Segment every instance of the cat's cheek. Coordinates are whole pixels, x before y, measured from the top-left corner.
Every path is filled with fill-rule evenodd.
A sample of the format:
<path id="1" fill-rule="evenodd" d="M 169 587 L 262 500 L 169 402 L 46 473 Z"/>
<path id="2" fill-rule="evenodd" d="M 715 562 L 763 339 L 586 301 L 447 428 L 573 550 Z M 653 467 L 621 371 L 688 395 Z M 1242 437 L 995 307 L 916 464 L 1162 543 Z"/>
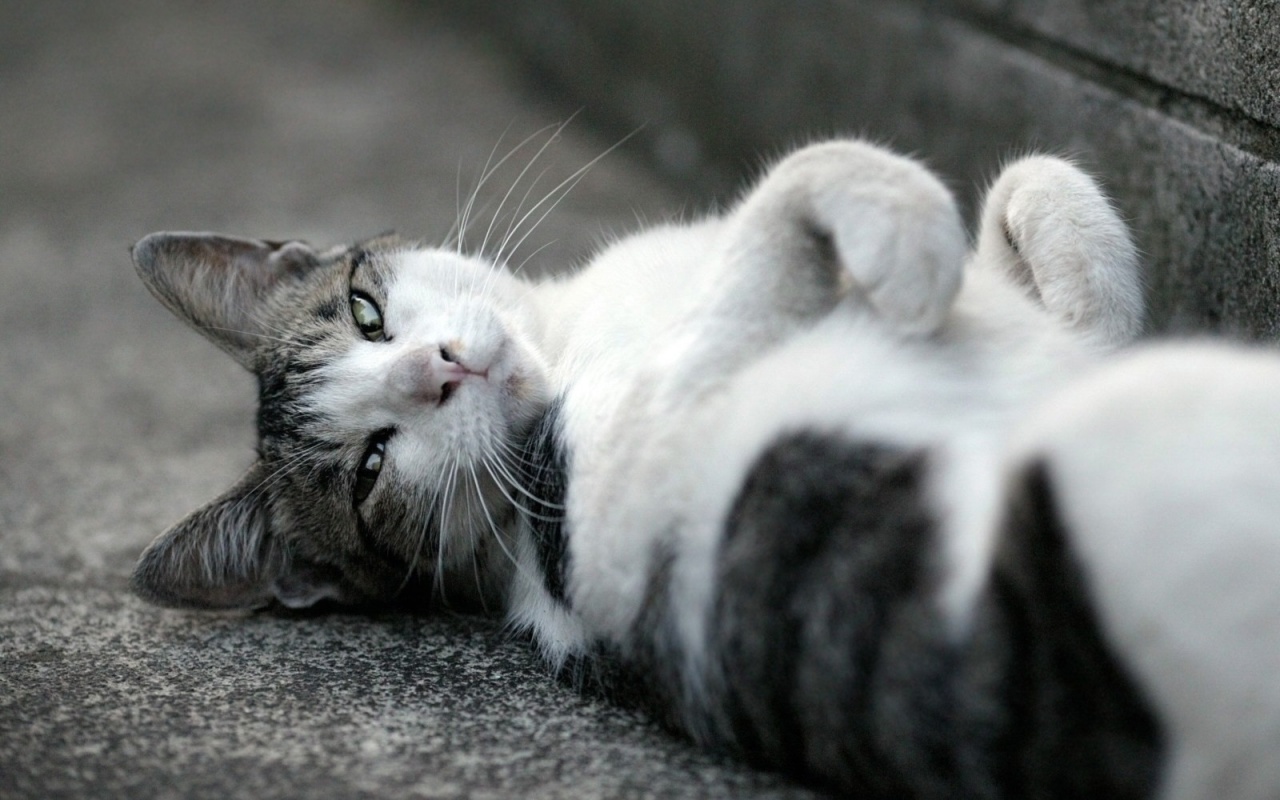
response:
<path id="1" fill-rule="evenodd" d="M 514 371 L 502 383 L 502 392 L 504 396 L 508 419 L 517 427 L 521 427 L 532 422 L 550 402 L 550 386 L 544 375 L 535 371 Z"/>
<path id="2" fill-rule="evenodd" d="M 491 375 L 492 384 L 506 419 L 514 425 L 521 425 L 530 421 L 543 410 L 550 400 L 551 392 L 548 367 L 537 351 L 521 337 L 508 332 Z"/>
<path id="3" fill-rule="evenodd" d="M 519 403 L 529 397 L 529 381 L 522 373 L 513 373 L 506 378 L 502 383 L 502 391 L 514 402 Z"/>
<path id="4" fill-rule="evenodd" d="M 518 369 L 512 371 L 502 382 L 502 390 L 510 398 L 516 402 L 542 406 L 549 400 L 549 383 L 545 375 L 536 369 Z"/>

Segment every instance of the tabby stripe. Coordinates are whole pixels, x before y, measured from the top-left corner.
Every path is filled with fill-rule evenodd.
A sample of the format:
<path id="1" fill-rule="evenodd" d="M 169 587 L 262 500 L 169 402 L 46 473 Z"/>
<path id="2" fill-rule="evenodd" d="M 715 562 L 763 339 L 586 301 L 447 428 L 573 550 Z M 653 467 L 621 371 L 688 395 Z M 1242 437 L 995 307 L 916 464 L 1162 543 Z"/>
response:
<path id="1" fill-rule="evenodd" d="M 522 502 L 529 503 L 529 523 L 545 588 L 552 598 L 567 605 L 566 577 L 571 563 L 564 526 L 564 508 L 568 455 L 562 443 L 563 399 L 557 399 L 550 404 L 536 423 L 524 445 L 519 477 L 527 494 Z"/>
<path id="2" fill-rule="evenodd" d="M 328 297 L 315 306 L 311 312 L 314 317 L 323 321 L 330 322 L 337 320 L 346 310 L 346 306 L 340 298 L 336 297 Z"/>
<path id="3" fill-rule="evenodd" d="M 629 633 L 625 649 L 626 658 L 616 660 L 627 665 L 629 669 L 614 668 L 609 684 L 613 701 L 629 707 L 643 708 L 668 727 L 678 730 L 684 727 L 699 740 L 715 739 L 706 721 L 690 718 L 702 712 L 683 708 L 683 668 L 686 653 L 676 623 L 680 608 L 672 595 L 672 576 L 676 556 L 665 538 L 659 537 L 650 556 L 645 594 L 640 609 Z"/>
<path id="4" fill-rule="evenodd" d="M 722 704 L 732 745 L 750 759 L 792 772 L 815 775 L 840 788 L 904 796 L 939 786 L 957 786 L 946 746 L 947 673 L 954 665 L 953 655 L 929 646 L 921 636 L 938 623 L 931 608 L 927 556 L 935 543 L 934 525 L 920 491 L 926 463 L 922 454 L 810 433 L 783 436 L 760 457 L 748 475 L 728 517 L 719 559 L 718 593 L 708 636 L 721 672 Z M 945 688 L 939 692 L 915 692 L 914 679 Z"/>
<path id="5" fill-rule="evenodd" d="M 1013 483 L 997 563 L 996 588 L 1009 618 L 1009 640 L 1016 643 L 1014 672 L 1021 680 L 1007 682 L 1007 705 L 1014 713 L 1007 772 L 1026 785 L 1026 795 L 1050 798 L 1091 797 L 1136 798 L 1153 796 L 1158 780 L 1163 748 L 1163 733 L 1146 699 L 1105 640 L 1095 610 L 1091 607 L 1085 574 L 1070 550 L 1068 533 L 1058 511 L 1048 465 L 1039 461 L 1025 468 Z"/>
<path id="6" fill-rule="evenodd" d="M 378 562 L 383 569 L 401 574 L 407 574 L 411 567 L 409 560 L 388 547 L 382 539 L 374 533 L 367 523 L 357 513 L 356 518 L 356 525 L 357 535 L 365 555 Z"/>
<path id="7" fill-rule="evenodd" d="M 1163 736 L 1149 706 L 1108 645 L 1090 603 L 1085 576 L 1072 554 L 1044 464 L 1032 466 L 1014 482 L 990 584 L 979 600 L 969 638 L 955 641 L 937 605 L 940 548 L 924 485 L 929 465 L 925 454 L 809 433 L 782 436 L 752 467 L 728 516 L 719 557 L 717 593 L 708 631 L 712 715 L 720 719 L 719 741 L 757 762 L 821 780 L 845 792 L 918 797 L 1149 797 L 1158 785 Z M 646 621 L 647 639 L 660 643 L 673 613 L 664 622 Z"/>

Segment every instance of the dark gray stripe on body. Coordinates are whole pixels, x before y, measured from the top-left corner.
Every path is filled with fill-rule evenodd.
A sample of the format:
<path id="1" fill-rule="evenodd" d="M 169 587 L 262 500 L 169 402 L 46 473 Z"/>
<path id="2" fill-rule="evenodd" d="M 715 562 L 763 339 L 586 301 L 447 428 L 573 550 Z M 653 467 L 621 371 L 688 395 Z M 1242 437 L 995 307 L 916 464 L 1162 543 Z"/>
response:
<path id="1" fill-rule="evenodd" d="M 570 565 L 570 559 L 564 527 L 564 507 L 567 485 L 568 455 L 562 441 L 563 400 L 557 399 L 551 403 L 536 423 L 526 441 L 517 470 L 526 493 L 520 500 L 531 513 L 527 515 L 545 587 L 551 597 L 567 605 L 565 582 Z"/>
<path id="2" fill-rule="evenodd" d="M 708 711 L 700 707 L 691 711 L 685 704 L 683 676 L 686 654 L 676 624 L 681 615 L 689 612 L 675 605 L 672 593 L 672 578 L 676 557 L 667 536 L 659 536 L 649 556 L 645 594 L 622 653 L 609 653 L 615 666 L 610 675 L 610 686 L 615 692 L 615 701 L 647 710 L 663 725 L 673 730 L 681 730 L 710 745 L 718 743 L 708 735 L 708 725 L 703 723 Z"/>
<path id="3" fill-rule="evenodd" d="M 322 446 L 329 450 L 337 449 L 337 443 L 328 442 L 308 435 L 307 431 L 314 427 L 318 420 L 316 413 L 302 402 L 301 395 L 306 379 L 293 370 L 291 361 L 281 359 L 274 363 L 262 366 L 258 375 L 259 400 L 257 414 L 258 433 L 260 442 L 301 442 L 305 437 L 307 446 Z"/>
<path id="4" fill-rule="evenodd" d="M 1008 741 L 1007 780 L 1026 796 L 1053 798 L 1100 797 L 1139 798 L 1152 796 L 1157 787 L 1163 747 L 1160 725 L 1142 693 L 1105 640 L 1096 612 L 1090 603 L 1086 577 L 1069 546 L 1069 538 L 1057 506 L 1048 465 L 1040 461 L 1026 468 L 1012 485 L 992 593 L 1006 610 L 1008 637 L 1014 648 L 1018 679 L 1006 682 L 1006 703 L 1012 712 Z"/>
<path id="5" fill-rule="evenodd" d="M 781 437 L 750 469 L 726 523 L 718 564 L 717 593 L 708 628 L 710 706 L 690 733 L 761 764 L 864 797 L 967 798 L 1147 797 L 1155 790 L 1161 738 L 1154 717 L 1103 639 L 1042 467 L 1031 470 L 1015 485 L 990 585 L 979 600 L 967 638 L 954 638 L 937 608 L 941 545 L 926 491 L 928 454 L 808 432 Z M 671 672 L 674 609 L 666 590 L 666 569 L 653 570 L 648 613 L 641 615 L 632 649 L 650 698 L 672 705 L 679 703 L 679 679 Z"/>
<path id="6" fill-rule="evenodd" d="M 708 641 L 719 661 L 727 738 L 746 758 L 845 790 L 880 796 L 938 796 L 961 787 L 952 758 L 949 712 L 957 652 L 946 645 L 933 604 L 932 553 L 935 547 L 934 525 L 920 491 L 926 464 L 923 454 L 810 433 L 785 436 L 762 455 L 748 475 L 727 520 L 719 567 L 719 593 L 712 617 Z"/>

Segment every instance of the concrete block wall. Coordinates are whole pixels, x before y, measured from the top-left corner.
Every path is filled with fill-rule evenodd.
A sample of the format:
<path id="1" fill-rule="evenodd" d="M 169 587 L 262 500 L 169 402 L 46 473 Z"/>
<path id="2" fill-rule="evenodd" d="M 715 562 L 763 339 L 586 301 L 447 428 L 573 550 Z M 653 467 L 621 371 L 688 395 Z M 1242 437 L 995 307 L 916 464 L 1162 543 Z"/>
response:
<path id="1" fill-rule="evenodd" d="M 458 0 L 458 10 L 522 56 L 544 86 L 548 83 L 621 134 L 643 124 L 639 138 L 657 164 L 703 199 L 740 185 L 763 157 L 819 134 L 857 132 L 921 156 L 951 180 L 971 214 L 982 187 L 1005 159 L 1032 150 L 1069 154 L 1102 179 L 1134 230 L 1145 257 L 1150 332 L 1216 330 L 1251 338 L 1280 340 L 1280 0 L 651 0 L 617 3 L 600 0 L 516 0 L 484 5 Z"/>

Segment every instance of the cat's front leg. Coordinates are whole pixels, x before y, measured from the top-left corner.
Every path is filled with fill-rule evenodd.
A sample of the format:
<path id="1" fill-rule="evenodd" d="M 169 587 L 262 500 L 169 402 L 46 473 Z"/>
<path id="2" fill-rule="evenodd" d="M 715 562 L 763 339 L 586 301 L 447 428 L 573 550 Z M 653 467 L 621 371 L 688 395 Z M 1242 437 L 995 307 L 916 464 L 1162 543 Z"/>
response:
<path id="1" fill-rule="evenodd" d="M 732 215 L 725 248 L 725 290 L 744 312 L 763 302 L 772 302 L 776 314 L 802 316 L 829 308 L 839 297 L 879 318 L 896 331 L 928 334 L 943 321 L 959 289 L 967 241 L 956 203 L 940 180 L 915 161 L 861 141 L 834 141 L 803 148 L 778 164 Z"/>
<path id="2" fill-rule="evenodd" d="M 948 315 L 959 289 L 968 244 L 956 203 L 941 181 L 917 162 L 861 141 L 838 140 L 805 147 L 779 162 L 721 223 L 706 280 L 680 335 L 674 336 L 668 357 L 656 359 L 665 376 L 677 375 L 670 388 L 682 397 L 716 382 L 838 307 L 876 319 L 892 334 L 930 335 Z"/>
<path id="3" fill-rule="evenodd" d="M 1056 157 L 1032 156 L 1016 161 L 1004 169 L 987 194 L 982 214 L 976 261 L 982 267 L 998 269 L 1069 327 L 1096 337 L 1111 347 L 1132 341 L 1142 329 L 1143 301 L 1137 253 L 1127 228 L 1095 181 L 1069 162 Z"/>

